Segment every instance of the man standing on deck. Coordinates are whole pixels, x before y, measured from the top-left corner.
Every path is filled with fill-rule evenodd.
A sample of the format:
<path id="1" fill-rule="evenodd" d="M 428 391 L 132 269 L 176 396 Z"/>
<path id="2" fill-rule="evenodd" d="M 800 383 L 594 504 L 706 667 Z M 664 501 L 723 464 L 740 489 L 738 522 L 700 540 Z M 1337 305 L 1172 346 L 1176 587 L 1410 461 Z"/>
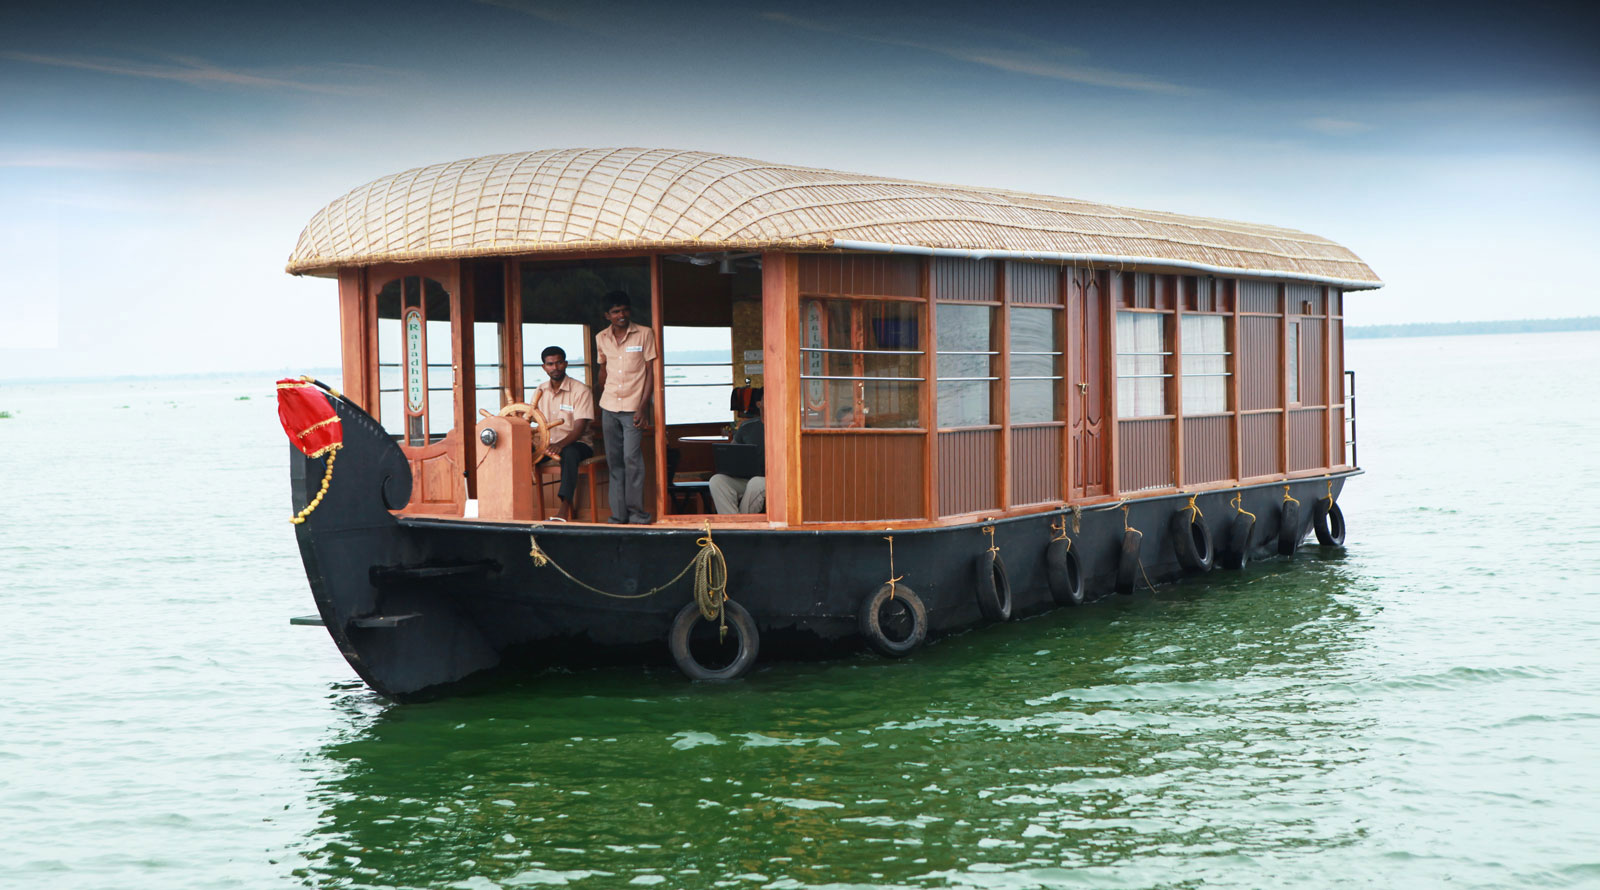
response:
<path id="1" fill-rule="evenodd" d="M 645 469 L 642 447 L 642 431 L 649 421 L 653 380 L 653 364 L 659 356 L 651 328 L 632 324 L 630 300 L 625 292 L 614 291 L 606 295 L 605 316 L 610 325 L 596 336 L 602 429 L 610 475 L 610 522 L 644 524 L 652 522 L 652 517 L 643 506 Z"/>
<path id="2" fill-rule="evenodd" d="M 542 366 L 549 379 L 536 388 L 533 404 L 552 426 L 552 436 L 545 455 L 536 455 L 536 459 L 550 458 L 560 461 L 561 473 L 558 495 L 560 507 L 555 518 L 569 521 L 573 515 L 573 499 L 581 462 L 594 454 L 591 424 L 595 417 L 594 402 L 590 387 L 567 376 L 568 361 L 564 350 L 558 346 L 548 346 L 541 354 Z"/>

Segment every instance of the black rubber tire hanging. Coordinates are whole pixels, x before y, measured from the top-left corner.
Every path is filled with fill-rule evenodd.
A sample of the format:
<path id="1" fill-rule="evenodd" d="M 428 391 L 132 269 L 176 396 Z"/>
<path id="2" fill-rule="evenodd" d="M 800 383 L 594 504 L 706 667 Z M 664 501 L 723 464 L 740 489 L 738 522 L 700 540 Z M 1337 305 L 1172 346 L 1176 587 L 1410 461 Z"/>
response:
<path id="1" fill-rule="evenodd" d="M 1169 531 L 1178 560 L 1183 567 L 1191 572 L 1202 573 L 1210 571 L 1216 556 L 1212 533 L 1195 511 L 1186 507 L 1174 512 L 1169 524 Z"/>
<path id="2" fill-rule="evenodd" d="M 886 582 L 864 600 L 858 615 L 858 626 L 861 634 L 877 652 L 890 657 L 902 657 L 909 654 L 925 641 L 928 625 L 927 609 L 914 591 L 904 585 Z M 885 612 L 891 609 L 898 610 L 898 616 L 909 617 L 911 626 L 908 632 L 898 639 L 885 628 Z M 893 624 L 901 623 L 890 618 Z"/>
<path id="3" fill-rule="evenodd" d="M 990 550 L 982 552 L 976 561 L 977 602 L 984 617 L 994 621 L 1007 621 L 1012 613 L 1012 596 L 1004 565 L 997 551 Z"/>
<path id="4" fill-rule="evenodd" d="M 1342 547 L 1345 541 L 1346 529 L 1342 511 L 1336 503 L 1331 503 L 1326 499 L 1319 499 L 1314 510 L 1313 527 L 1318 543 L 1324 546 Z"/>
<path id="5" fill-rule="evenodd" d="M 1250 548 L 1255 518 L 1241 511 L 1234 516 L 1229 532 L 1227 545 L 1218 556 L 1218 561 L 1225 567 L 1231 569 L 1242 569 L 1250 562 Z"/>
<path id="6" fill-rule="evenodd" d="M 1123 538 L 1118 566 L 1116 588 L 1119 594 L 1129 595 L 1133 593 L 1140 569 L 1140 550 L 1143 534 L 1137 529 L 1128 527 Z"/>
<path id="7" fill-rule="evenodd" d="M 1294 500 L 1285 500 L 1282 505 L 1277 548 L 1279 555 L 1291 556 L 1295 553 L 1306 530 L 1300 525 L 1300 504 Z"/>
<path id="8" fill-rule="evenodd" d="M 1048 584 L 1053 599 L 1058 605 L 1074 606 L 1081 605 L 1084 600 L 1084 586 L 1080 563 L 1069 539 L 1063 538 L 1049 542 L 1045 554 Z"/>
<path id="9" fill-rule="evenodd" d="M 723 603 L 723 611 L 730 632 L 738 637 L 738 653 L 730 663 L 720 668 L 707 668 L 696 661 L 690 646 L 690 637 L 697 623 L 705 620 L 697 603 L 690 602 L 678 613 L 669 632 L 669 648 L 676 664 L 683 673 L 694 680 L 731 680 L 742 676 L 754 665 L 759 649 L 759 634 L 755 623 L 749 612 L 737 602 L 728 600 Z"/>

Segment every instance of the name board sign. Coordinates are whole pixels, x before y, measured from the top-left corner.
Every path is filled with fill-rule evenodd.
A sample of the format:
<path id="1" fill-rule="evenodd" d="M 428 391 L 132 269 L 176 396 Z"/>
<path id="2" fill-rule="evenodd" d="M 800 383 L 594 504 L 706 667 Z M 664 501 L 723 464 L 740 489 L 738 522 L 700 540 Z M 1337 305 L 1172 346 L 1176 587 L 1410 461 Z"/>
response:
<path id="1" fill-rule="evenodd" d="M 404 319 L 406 346 L 407 407 L 410 414 L 420 414 L 424 408 L 425 390 L 425 377 L 423 339 L 423 322 L 420 308 L 411 308 L 406 311 Z"/>

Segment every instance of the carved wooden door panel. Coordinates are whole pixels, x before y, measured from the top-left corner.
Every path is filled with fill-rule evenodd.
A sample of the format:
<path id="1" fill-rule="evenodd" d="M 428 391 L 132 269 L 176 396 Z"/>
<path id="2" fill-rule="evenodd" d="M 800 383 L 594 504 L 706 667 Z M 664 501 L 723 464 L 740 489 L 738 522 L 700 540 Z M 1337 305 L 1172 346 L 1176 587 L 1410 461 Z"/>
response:
<path id="1" fill-rule="evenodd" d="M 454 304 L 446 284 L 429 277 L 406 275 L 375 280 L 378 323 L 380 418 L 386 429 L 393 435 L 412 468 L 413 486 L 411 499 L 402 512 L 413 513 L 460 515 L 466 498 L 460 431 L 454 429 L 455 366 L 452 343 Z"/>
<path id="2" fill-rule="evenodd" d="M 1068 284 L 1068 369 L 1066 382 L 1068 387 L 1069 500 L 1106 494 L 1105 473 L 1106 461 L 1104 414 L 1106 376 L 1105 311 L 1105 273 L 1074 269 Z"/>

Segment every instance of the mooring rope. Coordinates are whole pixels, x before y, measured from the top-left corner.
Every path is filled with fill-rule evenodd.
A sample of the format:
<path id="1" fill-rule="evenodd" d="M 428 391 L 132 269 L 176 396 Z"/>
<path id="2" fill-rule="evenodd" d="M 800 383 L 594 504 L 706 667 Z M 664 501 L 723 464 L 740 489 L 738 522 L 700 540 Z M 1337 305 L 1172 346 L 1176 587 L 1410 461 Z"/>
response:
<path id="1" fill-rule="evenodd" d="M 1253 523 L 1257 519 L 1256 515 L 1249 511 L 1243 509 L 1242 504 L 1242 492 L 1237 492 L 1229 504 L 1234 507 L 1237 513 L 1249 516 Z"/>
<path id="2" fill-rule="evenodd" d="M 1121 503 L 1121 508 L 1123 515 L 1124 531 L 1139 531 L 1142 540 L 1143 533 L 1135 527 L 1131 526 L 1128 521 L 1128 515 L 1129 507 L 1125 501 Z M 1136 558 L 1140 573 L 1144 578 L 1147 588 L 1153 591 L 1154 587 L 1148 576 L 1142 561 L 1142 554 Z"/>
<path id="3" fill-rule="evenodd" d="M 595 594 L 611 598 L 629 600 L 648 598 L 672 586 L 694 569 L 694 599 L 702 614 L 707 620 L 718 620 L 721 634 L 727 632 L 722 604 L 726 599 L 727 570 L 725 557 L 719 547 L 714 543 L 708 521 L 705 530 L 705 535 L 696 541 L 698 548 L 691 560 L 671 579 L 642 593 L 634 594 L 618 594 L 600 589 L 579 579 L 548 555 L 540 546 L 535 535 L 530 534 L 530 557 L 536 567 L 551 566 L 576 585 Z"/>
<path id="4" fill-rule="evenodd" d="M 885 540 L 889 543 L 889 578 L 887 582 L 891 588 L 890 600 L 894 600 L 897 589 L 897 583 L 904 577 L 895 574 L 894 566 L 893 543 L 893 535 L 885 536 Z"/>

